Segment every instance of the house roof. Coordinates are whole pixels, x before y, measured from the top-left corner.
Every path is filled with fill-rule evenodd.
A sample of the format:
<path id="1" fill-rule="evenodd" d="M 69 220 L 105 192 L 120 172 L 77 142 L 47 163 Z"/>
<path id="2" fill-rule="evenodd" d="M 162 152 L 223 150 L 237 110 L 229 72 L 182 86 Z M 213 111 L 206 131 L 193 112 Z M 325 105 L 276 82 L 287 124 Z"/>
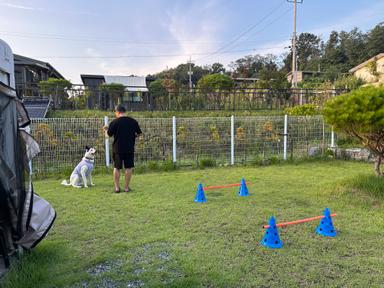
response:
<path id="1" fill-rule="evenodd" d="M 47 62 L 45 62 L 31 58 L 30 58 L 16 54 L 14 54 L 14 65 L 24 65 L 37 66 L 44 69 L 51 71 L 56 77 L 60 78 L 65 79 L 54 67 Z"/>
<path id="2" fill-rule="evenodd" d="M 98 79 L 103 80 L 107 84 L 116 83 L 124 85 L 126 87 L 126 91 L 130 91 L 135 92 L 139 91 L 142 92 L 148 92 L 148 89 L 146 85 L 146 77 L 132 76 L 123 76 L 101 75 L 84 75 L 84 74 L 80 76 L 84 84 L 85 84 L 85 79 Z"/>
<path id="3" fill-rule="evenodd" d="M 384 57 L 384 53 L 380 53 L 375 56 L 358 65 L 348 71 L 351 73 L 353 73 L 358 70 L 362 68 L 368 64 L 368 63 L 372 61 L 376 61 Z"/>
<path id="4" fill-rule="evenodd" d="M 319 71 L 302 70 L 297 70 L 296 72 L 298 73 L 309 74 L 323 74 L 323 72 Z M 292 75 L 292 71 L 289 71 L 286 75 L 287 78 L 289 76 Z"/>
<path id="5" fill-rule="evenodd" d="M 104 77 L 105 81 L 107 84 L 114 83 L 118 83 L 128 87 L 137 87 L 146 88 L 146 84 L 145 77 L 131 76 L 109 76 L 105 75 Z"/>
<path id="6" fill-rule="evenodd" d="M 238 81 L 257 81 L 261 79 L 257 78 L 252 78 L 240 77 L 236 77 L 238 78 L 233 78 L 233 80 Z"/>
<path id="7" fill-rule="evenodd" d="M 103 75 L 99 75 L 85 74 L 81 74 L 80 76 L 82 80 L 87 79 L 100 79 L 104 80 L 104 76 Z"/>

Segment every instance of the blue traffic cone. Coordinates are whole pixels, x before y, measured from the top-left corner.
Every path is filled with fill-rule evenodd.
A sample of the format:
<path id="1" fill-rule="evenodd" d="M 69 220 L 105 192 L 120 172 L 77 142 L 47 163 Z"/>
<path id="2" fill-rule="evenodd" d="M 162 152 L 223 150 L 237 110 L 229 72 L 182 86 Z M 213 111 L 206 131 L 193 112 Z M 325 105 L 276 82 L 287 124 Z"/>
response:
<path id="1" fill-rule="evenodd" d="M 321 219 L 319 226 L 316 229 L 316 233 L 321 235 L 331 237 L 335 237 L 337 233 L 336 232 L 333 225 L 331 216 L 329 215 L 331 214 L 329 209 L 327 208 L 326 208 L 323 213 L 325 217 Z"/>
<path id="2" fill-rule="evenodd" d="M 238 193 L 239 196 L 249 196 L 248 188 L 247 188 L 245 179 L 243 178 L 242 178 L 239 192 Z"/>
<path id="3" fill-rule="evenodd" d="M 275 218 L 272 216 L 269 221 L 269 229 L 268 227 L 263 238 L 261 242 L 260 243 L 264 246 L 270 248 L 280 248 L 283 246 L 283 242 L 280 240 L 277 227 L 276 225 Z"/>
<path id="4" fill-rule="evenodd" d="M 204 193 L 203 186 L 201 183 L 198 186 L 198 188 L 196 192 L 196 196 L 195 197 L 194 202 L 205 202 L 207 201 Z"/>

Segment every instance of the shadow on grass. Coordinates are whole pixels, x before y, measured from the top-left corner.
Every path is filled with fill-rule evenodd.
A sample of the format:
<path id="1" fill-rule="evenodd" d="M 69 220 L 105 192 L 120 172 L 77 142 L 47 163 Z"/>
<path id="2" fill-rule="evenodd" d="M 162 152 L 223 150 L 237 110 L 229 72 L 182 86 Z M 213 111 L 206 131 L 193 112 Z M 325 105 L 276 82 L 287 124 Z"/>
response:
<path id="1" fill-rule="evenodd" d="M 49 283 L 49 279 L 54 276 L 49 272 L 51 267 L 57 266 L 61 262 L 62 262 L 68 253 L 66 248 L 59 244 L 54 242 L 46 242 L 45 244 L 31 251 L 24 252 L 24 255 L 19 260 L 12 262 L 11 269 L 6 275 L 4 281 L 7 285 L 1 287 L 7 288 L 12 287 L 20 287 L 27 288 L 42 287 L 40 283 Z"/>

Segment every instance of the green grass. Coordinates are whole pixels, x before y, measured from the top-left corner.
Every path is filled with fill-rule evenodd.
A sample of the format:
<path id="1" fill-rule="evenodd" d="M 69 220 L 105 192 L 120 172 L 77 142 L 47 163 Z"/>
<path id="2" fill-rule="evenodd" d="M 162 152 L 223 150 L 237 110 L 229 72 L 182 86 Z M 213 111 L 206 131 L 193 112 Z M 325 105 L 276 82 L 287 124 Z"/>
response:
<path id="1" fill-rule="evenodd" d="M 237 116 L 271 116 L 282 115 L 284 114 L 283 110 L 267 110 L 245 111 L 223 111 L 218 111 L 156 111 L 152 112 L 148 111 L 131 112 L 127 112 L 129 116 L 136 118 L 169 118 L 173 116 L 185 118 L 198 117 L 228 117 L 232 115 Z M 105 116 L 109 116 L 111 118 L 115 117 L 113 112 L 109 111 L 91 110 L 58 110 L 54 111 L 49 111 L 48 116 L 50 118 L 101 118 Z"/>
<path id="2" fill-rule="evenodd" d="M 112 176 L 99 174 L 94 177 L 95 187 L 88 189 L 77 189 L 60 186 L 57 179 L 35 181 L 35 190 L 55 207 L 58 215 L 53 229 L 37 247 L 22 258 L 19 265 L 15 265 L 5 280 L 4 287 L 141 287 L 231 287 L 381 287 L 384 282 L 383 231 L 384 219 L 383 206 L 384 180 L 372 177 L 373 171 L 371 164 L 353 162 L 331 161 L 256 167 L 217 168 L 189 171 L 177 171 L 134 175 L 132 185 L 133 193 L 112 194 Z M 319 221 L 310 222 L 279 229 L 280 237 L 284 243 L 283 249 L 267 249 L 259 244 L 265 231 L 261 228 L 273 214 L 281 222 L 320 215 L 326 206 L 339 215 L 332 220 L 339 234 L 334 238 L 326 238 L 313 233 Z M 206 191 L 207 203 L 193 203 L 198 182 L 207 185 L 218 185 L 239 182 L 243 176 L 249 183 L 250 197 L 237 197 L 237 187 Z"/>

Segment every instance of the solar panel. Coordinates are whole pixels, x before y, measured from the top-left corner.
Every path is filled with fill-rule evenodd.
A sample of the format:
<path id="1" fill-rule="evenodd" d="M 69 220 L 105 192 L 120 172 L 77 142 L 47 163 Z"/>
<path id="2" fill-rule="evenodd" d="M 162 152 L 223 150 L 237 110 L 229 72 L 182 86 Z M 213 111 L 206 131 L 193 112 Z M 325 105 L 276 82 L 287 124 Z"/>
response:
<path id="1" fill-rule="evenodd" d="M 50 99 L 46 99 L 30 100 L 29 99 L 24 101 L 24 104 L 30 118 L 45 118 L 46 114 L 48 111 L 50 103 Z"/>

